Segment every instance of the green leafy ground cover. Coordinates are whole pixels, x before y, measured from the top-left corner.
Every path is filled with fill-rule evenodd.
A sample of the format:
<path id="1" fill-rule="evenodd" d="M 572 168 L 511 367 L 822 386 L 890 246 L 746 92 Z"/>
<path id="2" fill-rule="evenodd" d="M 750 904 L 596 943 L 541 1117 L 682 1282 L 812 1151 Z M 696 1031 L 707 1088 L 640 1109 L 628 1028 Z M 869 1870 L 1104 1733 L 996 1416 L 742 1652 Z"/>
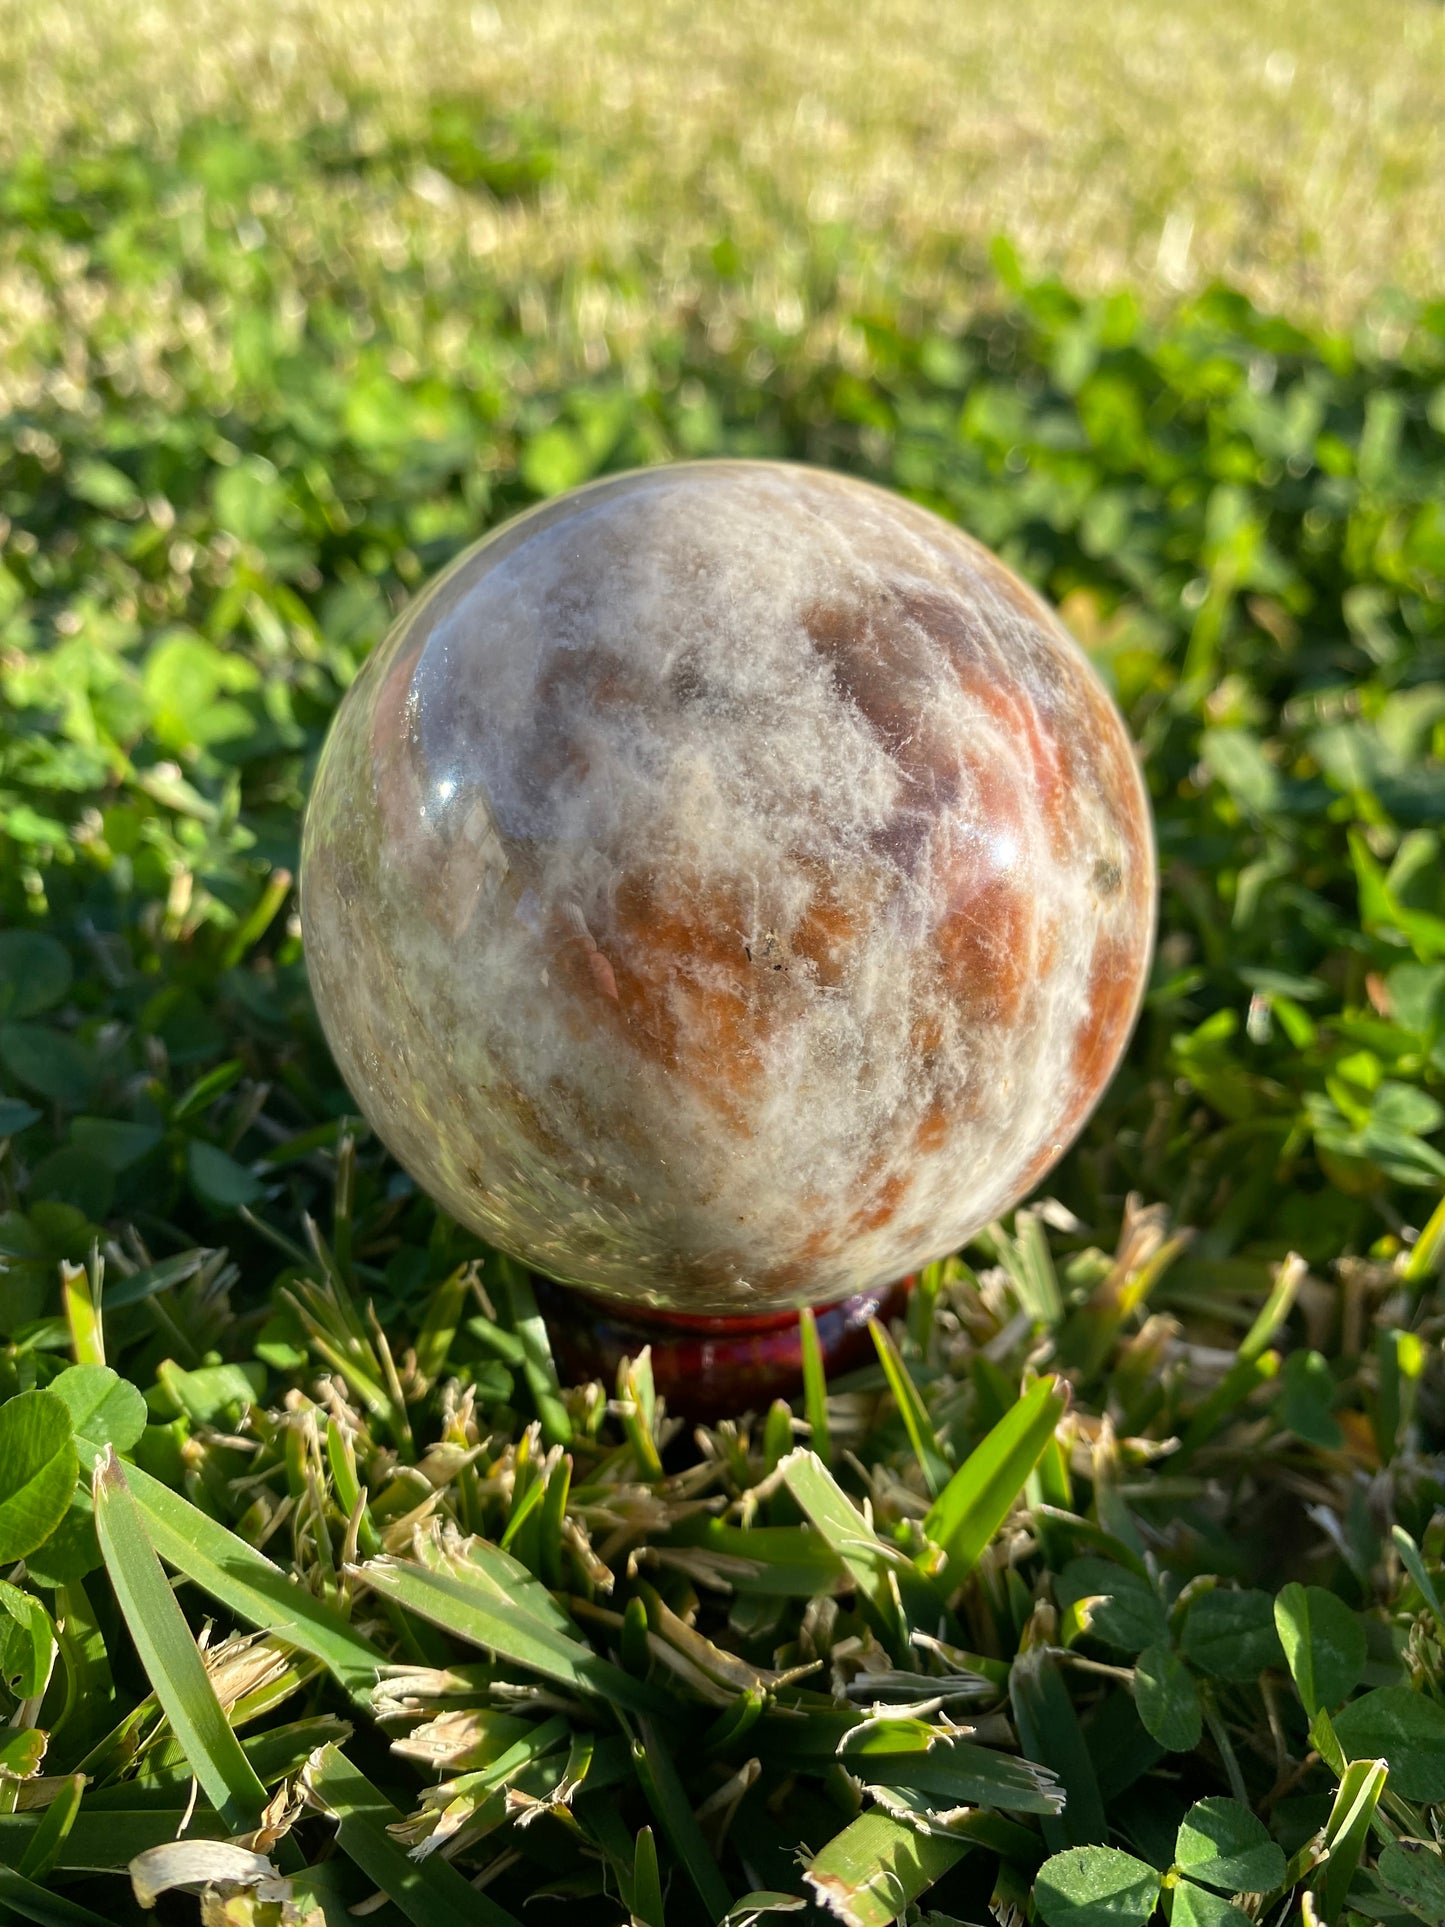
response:
<path id="1" fill-rule="evenodd" d="M 807 335 L 731 299 L 739 264 L 720 246 L 683 319 L 597 347 L 566 329 L 572 269 L 501 283 L 469 248 L 347 248 L 389 181 L 420 166 L 503 209 L 545 192 L 546 143 L 445 113 L 390 147 L 343 115 L 300 150 L 215 122 L 188 126 L 174 151 L 64 142 L 0 180 L 15 267 L 35 298 L 9 314 L 0 477 L 0 1373 L 0 1909 L 46 1926 L 163 1913 L 251 1923 L 376 1907 L 386 1920 L 741 1922 L 760 1916 L 1083 1926 L 1442 1920 L 1445 1777 L 1445 1153 L 1445 614 L 1445 308 L 1382 307 L 1356 338 L 1317 335 L 1214 289 L 1158 323 L 1125 295 L 1087 300 L 1023 279 L 1002 247 L 993 299 L 951 325 L 900 298 L 854 303 L 847 234 L 820 240 L 813 296 L 847 324 Z M 869 474 L 959 519 L 1049 592 L 1115 685 L 1146 753 L 1165 879 L 1157 971 L 1127 1066 L 1043 1200 L 930 1273 L 869 1372 L 699 1434 L 658 1410 L 644 1360 L 611 1387 L 557 1385 L 524 1276 L 440 1218 L 351 1118 L 309 1006 L 292 899 L 298 819 L 327 717 L 395 607 L 458 546 L 519 506 L 612 467 L 709 452 L 785 455 Z M 306 213 L 304 181 L 321 171 L 348 191 Z"/>

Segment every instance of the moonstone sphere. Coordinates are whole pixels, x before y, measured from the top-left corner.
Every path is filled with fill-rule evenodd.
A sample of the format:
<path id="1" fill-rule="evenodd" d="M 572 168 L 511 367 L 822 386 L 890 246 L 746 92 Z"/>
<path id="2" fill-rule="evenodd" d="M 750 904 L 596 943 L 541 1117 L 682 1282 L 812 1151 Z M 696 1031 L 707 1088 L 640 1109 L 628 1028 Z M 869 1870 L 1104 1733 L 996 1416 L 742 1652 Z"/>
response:
<path id="1" fill-rule="evenodd" d="M 858 480 L 779 463 L 718 460 L 622 474 L 531 510 L 471 548 L 405 612 L 345 695 L 322 756 L 304 828 L 302 912 L 307 963 L 326 1035 L 358 1104 L 401 1163 L 457 1219 L 544 1274 L 634 1306 L 730 1315 L 827 1301 L 893 1280 L 950 1251 L 1036 1185 L 1081 1127 L 1125 1049 L 1147 971 L 1157 887 L 1147 800 L 1125 725 L 1092 669 L 1048 608 L 983 547 L 929 512 Z"/>

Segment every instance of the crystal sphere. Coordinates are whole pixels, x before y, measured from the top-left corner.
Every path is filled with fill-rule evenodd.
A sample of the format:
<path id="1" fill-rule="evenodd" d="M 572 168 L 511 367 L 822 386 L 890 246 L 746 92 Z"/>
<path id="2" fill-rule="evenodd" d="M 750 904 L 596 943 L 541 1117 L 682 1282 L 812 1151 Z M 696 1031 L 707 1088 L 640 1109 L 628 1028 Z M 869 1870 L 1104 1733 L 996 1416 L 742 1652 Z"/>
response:
<path id="1" fill-rule="evenodd" d="M 1124 724 L 1093 670 L 1047 606 L 987 550 L 933 514 L 869 484 L 796 465 L 718 460 L 633 472 L 583 488 L 519 516 L 464 553 L 405 613 L 347 691 L 324 747 L 304 827 L 301 909 L 307 962 L 326 1036 L 357 1103 L 403 1166 L 461 1223 L 551 1277 L 636 1306 L 718 1315 L 824 1302 L 895 1279 L 952 1250 L 1036 1185 L 1085 1122 L 1127 1045 L 1149 963 L 1157 884 L 1147 798 Z"/>

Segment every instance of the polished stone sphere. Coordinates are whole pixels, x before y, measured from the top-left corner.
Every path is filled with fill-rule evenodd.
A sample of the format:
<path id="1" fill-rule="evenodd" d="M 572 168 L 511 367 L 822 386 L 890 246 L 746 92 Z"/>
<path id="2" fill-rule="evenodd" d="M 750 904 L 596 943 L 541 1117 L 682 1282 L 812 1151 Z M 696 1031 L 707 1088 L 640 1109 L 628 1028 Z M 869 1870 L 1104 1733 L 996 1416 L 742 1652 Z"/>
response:
<path id="1" fill-rule="evenodd" d="M 547 1275 L 637 1306 L 733 1314 L 827 1301 L 894 1279 L 951 1250 L 1033 1188 L 1081 1128 L 1125 1049 L 1147 972 L 1157 891 L 1149 812 L 1133 748 L 1110 697 L 1049 608 L 985 549 L 931 513 L 856 479 L 772 462 L 716 461 L 630 472 L 532 509 L 471 548 L 407 610 L 348 690 L 325 746 L 305 822 L 301 902 L 307 962 L 324 1029 L 357 1103 L 402 1164 L 458 1220 Z"/>

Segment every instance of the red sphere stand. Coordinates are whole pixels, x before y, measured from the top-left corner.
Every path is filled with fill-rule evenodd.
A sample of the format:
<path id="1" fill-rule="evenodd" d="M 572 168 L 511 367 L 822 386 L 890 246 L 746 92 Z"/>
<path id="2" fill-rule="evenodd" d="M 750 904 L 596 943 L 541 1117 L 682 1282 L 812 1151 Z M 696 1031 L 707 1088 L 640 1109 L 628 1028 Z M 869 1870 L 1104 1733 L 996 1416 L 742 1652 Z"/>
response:
<path id="1" fill-rule="evenodd" d="M 743 1316 L 702 1316 L 663 1311 L 626 1312 L 607 1301 L 534 1275 L 536 1298 L 546 1322 L 553 1351 L 564 1378 L 576 1384 L 598 1378 L 611 1388 L 620 1360 L 650 1346 L 654 1385 L 672 1413 L 703 1421 L 763 1410 L 777 1398 L 793 1399 L 802 1385 L 802 1359 L 799 1314 L 795 1309 Z M 841 1375 L 875 1357 L 867 1326 L 872 1318 L 889 1319 L 902 1313 L 913 1279 L 907 1278 L 816 1309 L 815 1320 L 825 1371 Z"/>

